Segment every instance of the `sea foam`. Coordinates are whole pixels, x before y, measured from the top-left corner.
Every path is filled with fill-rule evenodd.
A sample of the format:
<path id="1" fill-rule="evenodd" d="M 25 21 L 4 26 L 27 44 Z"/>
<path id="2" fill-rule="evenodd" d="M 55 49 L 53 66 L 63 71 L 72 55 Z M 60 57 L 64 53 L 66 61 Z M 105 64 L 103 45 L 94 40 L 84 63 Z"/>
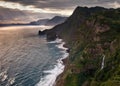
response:
<path id="1" fill-rule="evenodd" d="M 5 72 L 0 73 L 0 79 L 2 82 L 6 80 L 8 76 L 7 75 L 7 71 L 3 71 Z"/>
<path id="2" fill-rule="evenodd" d="M 39 83 L 36 84 L 36 86 L 54 86 L 55 84 L 55 82 L 58 76 L 64 71 L 65 65 L 64 65 L 62 60 L 68 57 L 69 54 L 65 51 L 68 49 L 64 47 L 65 42 L 61 41 L 63 40 L 58 38 L 54 41 L 50 42 L 47 43 L 60 43 L 57 45 L 56 46 L 64 51 L 61 52 L 63 53 L 62 58 L 58 59 L 56 65 L 54 65 L 54 69 L 44 71 L 44 73 L 45 73 L 49 74 L 47 75 L 41 79 Z"/>

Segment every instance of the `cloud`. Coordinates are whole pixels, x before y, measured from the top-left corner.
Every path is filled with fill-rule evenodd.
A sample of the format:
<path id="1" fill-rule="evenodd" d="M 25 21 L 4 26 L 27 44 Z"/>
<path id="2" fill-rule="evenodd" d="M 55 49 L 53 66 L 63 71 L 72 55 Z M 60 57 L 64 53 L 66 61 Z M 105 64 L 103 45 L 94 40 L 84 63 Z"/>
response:
<path id="1" fill-rule="evenodd" d="M 33 21 L 44 18 L 50 18 L 56 15 L 57 14 L 52 14 L 40 13 L 42 14 L 38 13 L 34 13 L 26 11 L 20 11 L 16 9 L 12 9 L 0 7 L 0 23 L 26 23 L 32 21 Z"/>
<path id="2" fill-rule="evenodd" d="M 0 1 L 0 6 L 5 8 L 16 9 L 23 11 L 26 10 L 26 11 L 30 11 L 40 13 L 46 13 L 57 14 L 66 15 L 70 15 L 71 14 L 71 10 L 67 9 L 66 11 L 65 9 L 63 10 L 59 9 L 55 10 L 57 9 L 44 8 L 45 9 L 38 8 L 33 5 L 28 5 L 26 6 L 16 2 L 12 2 Z M 66 12 L 66 13 L 65 14 L 65 12 Z"/>
<path id="3" fill-rule="evenodd" d="M 94 6 L 99 5 L 105 7 L 110 6 L 108 4 L 109 3 L 114 3 L 115 2 L 120 3 L 120 0 L 3 0 L 1 1 L 6 1 L 15 2 L 25 5 L 33 5 L 38 8 L 45 9 L 43 8 L 56 9 L 67 9 L 65 8 L 69 9 L 73 9 L 77 6 L 79 5 L 80 6 Z M 105 5 L 107 4 L 107 6 Z"/>
<path id="4" fill-rule="evenodd" d="M 111 6 L 109 7 L 120 8 L 120 3 L 116 1 L 113 3 L 107 3 Z"/>
<path id="5" fill-rule="evenodd" d="M 3 8 L 8 8 L 21 10 L 25 10 L 34 12 L 43 13 L 51 13 L 55 14 L 68 15 L 72 14 L 72 13 L 75 8 L 75 7 L 80 6 L 86 6 L 90 7 L 93 6 L 91 7 L 96 6 L 100 6 L 108 8 L 115 8 L 119 7 L 120 1 L 120 0 L 0 0 L 0 6 L 5 7 Z"/>
<path id="6" fill-rule="evenodd" d="M 19 21 L 25 22 L 34 20 L 37 19 L 35 20 L 42 18 L 52 17 L 56 15 L 63 15 L 67 16 L 71 15 L 74 9 L 78 6 L 87 6 L 89 7 L 100 6 L 108 8 L 116 8 L 120 7 L 120 0 L 0 0 L 0 6 L 1 6 L 0 8 L 3 9 L 3 10 L 0 10 L 0 18 L 1 22 L 3 19 L 4 21 L 8 19 L 8 20 Z M 7 9 L 6 13 L 4 10 Z M 15 15 L 14 16 L 14 17 L 11 16 Z"/>

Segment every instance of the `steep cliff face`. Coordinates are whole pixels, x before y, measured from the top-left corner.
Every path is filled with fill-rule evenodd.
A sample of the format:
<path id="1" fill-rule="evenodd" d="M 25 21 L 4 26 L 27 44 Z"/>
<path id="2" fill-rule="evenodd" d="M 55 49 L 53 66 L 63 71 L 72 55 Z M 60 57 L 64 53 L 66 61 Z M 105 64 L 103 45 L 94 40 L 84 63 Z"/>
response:
<path id="1" fill-rule="evenodd" d="M 51 30 L 48 32 L 48 36 L 48 37 L 52 36 L 50 35 L 49 34 L 54 32 L 55 33 L 59 36 L 66 40 L 70 40 L 68 39 L 71 38 L 72 34 L 74 34 L 76 30 L 82 26 L 82 25 L 88 18 L 89 17 L 98 11 L 98 10 L 103 11 L 107 10 L 107 9 L 100 7 L 91 8 L 83 7 L 85 8 L 81 7 L 77 7 L 73 13 L 64 23 L 57 25 Z"/>
<path id="2" fill-rule="evenodd" d="M 52 39 L 54 37 L 58 37 L 62 38 L 66 42 L 66 46 L 70 49 L 70 55 L 67 62 L 67 66 L 65 71 L 60 80 L 56 86 L 120 86 L 120 38 L 120 10 L 118 9 L 107 9 L 99 7 L 90 8 L 84 7 L 77 7 L 71 16 L 63 23 L 54 27 L 52 30 L 48 30 L 47 32 L 47 36 L 48 40 Z"/>

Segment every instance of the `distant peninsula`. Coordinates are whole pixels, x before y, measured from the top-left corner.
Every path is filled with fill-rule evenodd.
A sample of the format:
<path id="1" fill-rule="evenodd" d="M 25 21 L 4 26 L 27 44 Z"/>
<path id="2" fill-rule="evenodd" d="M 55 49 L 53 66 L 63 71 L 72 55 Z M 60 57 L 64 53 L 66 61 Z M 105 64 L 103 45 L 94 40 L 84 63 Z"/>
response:
<path id="1" fill-rule="evenodd" d="M 54 26 L 58 24 L 63 23 L 67 18 L 68 17 L 56 16 L 50 19 L 40 19 L 36 21 L 33 21 L 29 23 L 16 23 L 4 24 L 0 24 L 0 27 L 5 26 L 17 26 L 20 25 L 18 26 L 22 25 L 20 26 L 25 25 L 43 25 L 50 26 Z"/>

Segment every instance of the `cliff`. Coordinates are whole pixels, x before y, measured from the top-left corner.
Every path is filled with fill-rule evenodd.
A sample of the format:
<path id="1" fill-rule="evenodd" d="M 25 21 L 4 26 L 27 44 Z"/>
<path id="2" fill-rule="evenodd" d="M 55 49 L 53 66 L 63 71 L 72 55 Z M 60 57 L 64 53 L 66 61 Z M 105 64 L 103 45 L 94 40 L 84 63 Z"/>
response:
<path id="1" fill-rule="evenodd" d="M 54 27 L 53 29 L 46 31 L 48 41 L 49 40 L 53 40 L 57 37 L 61 38 L 66 42 L 65 46 L 69 48 L 69 51 L 70 55 L 66 63 L 66 68 L 60 79 L 57 82 L 56 86 L 120 86 L 120 37 L 120 9 L 107 9 L 100 7 L 86 8 L 88 7 L 77 7 L 73 13 L 65 22 Z"/>

